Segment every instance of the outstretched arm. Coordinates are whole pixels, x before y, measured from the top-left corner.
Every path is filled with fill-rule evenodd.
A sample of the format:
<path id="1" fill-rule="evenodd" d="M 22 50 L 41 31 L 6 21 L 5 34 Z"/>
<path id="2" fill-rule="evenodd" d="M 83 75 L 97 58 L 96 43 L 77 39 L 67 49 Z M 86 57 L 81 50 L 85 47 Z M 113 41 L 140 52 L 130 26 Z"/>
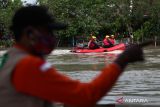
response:
<path id="1" fill-rule="evenodd" d="M 50 101 L 56 101 L 64 103 L 72 106 L 89 107 L 93 106 L 97 101 L 101 99 L 101 97 L 105 95 L 111 88 L 114 84 L 121 73 L 121 70 L 117 64 L 112 64 L 104 68 L 100 74 L 92 81 L 89 83 L 82 83 L 80 82 L 69 78 L 56 71 L 55 69 L 51 67 L 46 67 L 48 68 L 44 69 L 47 63 L 46 63 L 42 60 L 31 57 L 27 57 L 21 61 L 16 67 L 13 77 L 13 84 L 17 91 L 30 95 L 34 96 Z"/>

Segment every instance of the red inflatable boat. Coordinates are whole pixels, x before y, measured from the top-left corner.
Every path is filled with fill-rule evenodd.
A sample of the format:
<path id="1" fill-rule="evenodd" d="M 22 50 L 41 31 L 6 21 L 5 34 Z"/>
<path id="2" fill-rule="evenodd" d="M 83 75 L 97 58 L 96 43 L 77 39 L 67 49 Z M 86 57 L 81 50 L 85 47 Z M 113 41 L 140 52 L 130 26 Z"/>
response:
<path id="1" fill-rule="evenodd" d="M 101 52 L 108 52 L 116 50 L 123 50 L 127 47 L 126 46 L 124 43 L 120 43 L 120 44 L 114 46 L 110 48 L 104 48 L 102 47 L 98 49 L 90 49 L 82 48 L 84 49 L 76 48 L 72 49 L 71 52 L 80 53 L 91 53 L 96 52 L 94 53 Z"/>

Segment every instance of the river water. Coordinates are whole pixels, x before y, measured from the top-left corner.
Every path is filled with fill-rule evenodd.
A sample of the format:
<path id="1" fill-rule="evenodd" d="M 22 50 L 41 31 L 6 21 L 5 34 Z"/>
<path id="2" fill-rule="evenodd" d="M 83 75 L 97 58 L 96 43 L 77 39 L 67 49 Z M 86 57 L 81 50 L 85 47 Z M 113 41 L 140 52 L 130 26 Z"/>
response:
<path id="1" fill-rule="evenodd" d="M 146 60 L 144 62 L 131 64 L 126 68 L 125 72 L 121 75 L 116 84 L 108 94 L 97 103 L 100 104 L 113 104 L 117 103 L 116 100 L 120 98 L 123 98 L 123 104 L 124 100 L 130 99 L 132 101 L 128 102 L 125 102 L 126 103 L 131 103 L 143 105 L 160 105 L 160 48 L 158 47 L 148 47 L 144 49 L 144 51 Z M 108 53 L 91 53 L 83 54 L 77 53 L 79 54 L 69 52 L 69 50 L 67 49 L 59 49 L 55 51 L 48 57 L 48 61 L 52 63 L 59 71 L 65 74 L 74 79 L 77 79 L 83 82 L 88 82 L 90 81 L 97 75 L 101 72 L 100 70 L 106 65 L 113 62 L 113 61 L 121 51 L 116 51 Z"/>
<path id="2" fill-rule="evenodd" d="M 124 73 L 121 75 L 116 84 L 105 97 L 101 99 L 98 103 L 99 104 L 116 104 L 117 99 L 122 98 L 123 98 L 123 103 L 134 103 L 142 105 L 160 105 L 160 48 L 158 47 L 148 47 L 144 49 L 144 51 L 146 60 L 142 63 L 137 63 L 131 64 L 126 68 Z M 77 79 L 83 82 L 88 82 L 90 81 L 97 75 L 101 72 L 100 70 L 106 65 L 107 65 L 113 62 L 113 61 L 121 51 L 115 51 L 108 53 L 88 53 L 84 54 L 78 53 L 72 53 L 71 54 L 70 49 L 66 49 L 62 48 L 64 49 L 57 49 L 51 53 L 47 59 L 50 62 L 62 73 L 72 78 L 73 79 Z M 1 54 L 4 52 L 2 51 L 0 53 Z M 130 102 L 126 101 L 131 100 Z"/>

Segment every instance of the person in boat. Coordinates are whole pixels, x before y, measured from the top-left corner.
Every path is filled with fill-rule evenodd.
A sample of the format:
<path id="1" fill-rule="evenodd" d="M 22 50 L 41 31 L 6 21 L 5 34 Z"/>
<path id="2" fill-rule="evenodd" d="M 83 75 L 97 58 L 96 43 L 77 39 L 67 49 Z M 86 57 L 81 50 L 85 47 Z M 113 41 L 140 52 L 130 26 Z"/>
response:
<path id="1" fill-rule="evenodd" d="M 115 36 L 113 35 L 111 35 L 110 40 L 113 46 L 114 46 L 116 42 L 115 41 Z"/>
<path id="2" fill-rule="evenodd" d="M 96 36 L 91 36 L 91 38 L 88 44 L 88 48 L 91 49 L 96 49 L 100 48 L 100 47 L 97 42 L 96 40 Z"/>
<path id="3" fill-rule="evenodd" d="M 49 13 L 47 8 L 40 6 L 35 6 L 30 6 L 22 7 L 17 10 L 12 19 L 11 30 L 15 36 L 16 44 L 5 53 L 2 58 L 0 69 L 0 103 L 1 107 L 50 107 L 53 103 L 51 102 L 60 102 L 73 107 L 91 107 L 95 106 L 98 101 L 109 92 L 112 87 L 123 72 L 125 68 L 129 63 L 143 60 L 143 52 L 141 47 L 137 45 L 132 45 L 116 58 L 114 62 L 109 65 L 106 65 L 95 79 L 87 83 L 84 83 L 80 81 L 71 79 L 63 74 L 58 72 L 58 70 L 50 63 L 45 60 L 46 56 L 50 54 L 54 50 L 56 42 L 54 30 L 61 30 L 65 28 L 64 24 L 59 23 L 55 21 L 54 17 Z"/>
<path id="4" fill-rule="evenodd" d="M 113 43 L 111 41 L 109 37 L 109 35 L 106 35 L 103 41 L 103 46 L 104 48 L 108 48 L 113 47 Z"/>
<path id="5" fill-rule="evenodd" d="M 77 49 L 88 49 L 88 47 L 87 43 L 82 40 L 81 40 L 77 43 L 76 48 Z"/>

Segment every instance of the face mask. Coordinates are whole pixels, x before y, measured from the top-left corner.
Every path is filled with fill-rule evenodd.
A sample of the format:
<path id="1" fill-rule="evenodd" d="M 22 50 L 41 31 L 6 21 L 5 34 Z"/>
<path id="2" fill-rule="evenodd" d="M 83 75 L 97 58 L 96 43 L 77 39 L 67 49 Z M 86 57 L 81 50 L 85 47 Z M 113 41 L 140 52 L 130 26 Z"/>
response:
<path id="1" fill-rule="evenodd" d="M 44 33 L 44 31 L 40 31 L 36 30 L 37 31 L 34 31 L 30 38 L 31 42 L 31 47 L 30 45 L 31 51 L 32 53 L 39 56 L 43 56 L 47 55 L 51 53 L 55 47 L 56 43 L 56 38 L 55 40 L 54 34 L 53 34 L 50 32 L 45 31 Z"/>
<path id="2" fill-rule="evenodd" d="M 37 42 L 35 43 L 34 48 L 35 52 L 41 55 L 46 55 L 50 54 L 55 47 L 55 38 L 51 37 L 42 36 L 44 37 L 39 37 Z"/>

